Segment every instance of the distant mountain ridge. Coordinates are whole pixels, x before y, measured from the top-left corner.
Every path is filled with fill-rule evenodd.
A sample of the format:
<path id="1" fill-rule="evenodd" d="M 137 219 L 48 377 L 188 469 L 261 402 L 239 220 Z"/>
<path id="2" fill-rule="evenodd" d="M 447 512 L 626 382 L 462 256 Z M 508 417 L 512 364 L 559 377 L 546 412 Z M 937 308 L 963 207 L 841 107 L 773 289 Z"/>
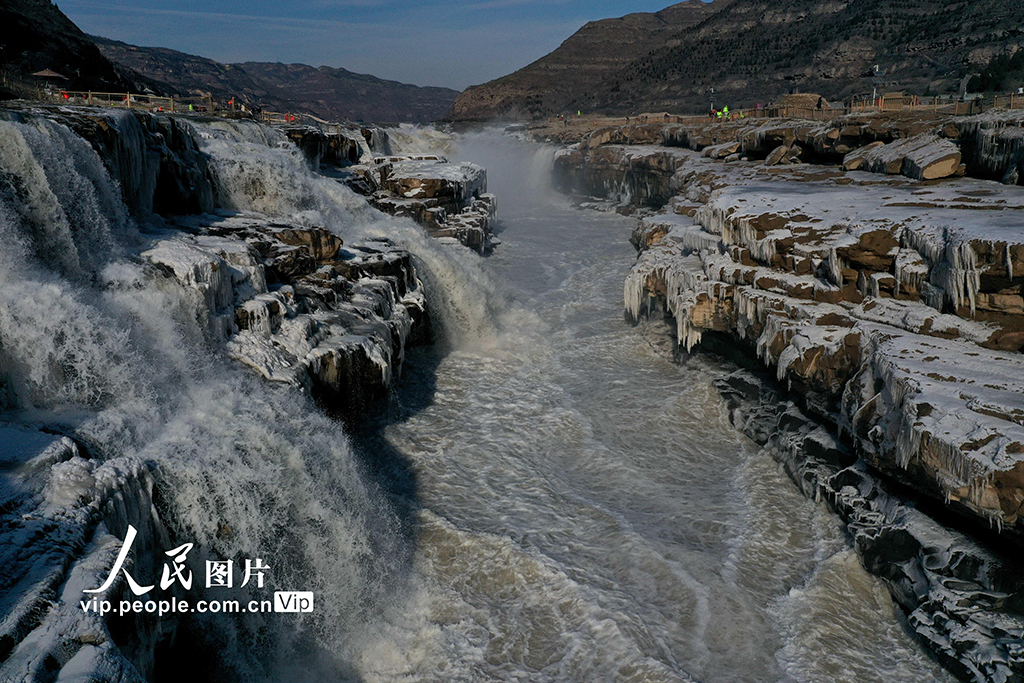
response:
<path id="1" fill-rule="evenodd" d="M 149 80 L 156 88 L 181 93 L 210 93 L 221 100 L 235 97 L 244 102 L 271 110 L 310 113 L 329 120 L 354 120 L 425 123 L 443 118 L 459 92 L 448 88 L 415 86 L 326 66 L 314 67 L 308 65 L 255 62 L 228 64 L 166 48 L 140 47 L 109 39 L 93 36 L 93 40 L 105 57 L 113 63 L 126 75 L 137 75 Z"/>
<path id="2" fill-rule="evenodd" d="M 711 3 L 689 0 L 652 14 L 634 14 L 587 24 L 549 55 L 508 76 L 465 90 L 448 113 L 451 120 L 528 119 L 575 111 L 626 114 L 648 111 L 699 112 L 711 109 L 713 87 L 715 105 L 753 105 L 792 91 L 817 92 L 835 100 L 879 90 L 956 92 L 963 77 L 980 72 L 995 56 L 1011 54 L 1024 45 L 1024 4 L 1018 0 L 716 0 Z"/>
<path id="3" fill-rule="evenodd" d="M 447 88 L 423 87 L 390 81 L 337 68 L 252 62 L 239 65 L 224 65 L 213 60 L 163 48 L 143 48 L 103 38 L 87 36 L 49 0 L 0 0 L 0 68 L 10 79 L 7 92 L 0 91 L 0 97 L 26 96 L 45 83 L 62 88 L 100 92 L 151 92 L 159 95 L 208 93 L 223 101 L 235 96 L 240 101 L 277 111 L 310 113 L 329 120 L 425 123 L 443 118 L 459 92 Z M 48 69 L 65 77 L 35 78 L 31 74 Z"/>

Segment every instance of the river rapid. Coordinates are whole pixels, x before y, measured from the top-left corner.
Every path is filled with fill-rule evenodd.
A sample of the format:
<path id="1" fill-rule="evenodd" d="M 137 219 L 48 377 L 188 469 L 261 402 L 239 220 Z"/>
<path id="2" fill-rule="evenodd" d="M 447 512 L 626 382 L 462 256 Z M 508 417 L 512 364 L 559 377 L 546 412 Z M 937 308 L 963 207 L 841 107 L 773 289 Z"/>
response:
<path id="1" fill-rule="evenodd" d="M 549 190 L 550 151 L 494 135 L 468 135 L 456 154 L 488 167 L 490 190 L 498 194 L 502 245 L 482 265 L 507 298 L 492 337 L 472 339 L 443 357 L 415 354 L 391 418 L 363 447 L 401 462 L 401 495 L 414 497 L 413 606 L 361 660 L 368 680 L 425 679 L 527 681 L 952 681 L 917 646 L 904 629 L 885 587 L 862 569 L 834 517 L 821 505 L 805 500 L 772 459 L 732 428 L 712 381 L 732 368 L 697 355 L 680 364 L 671 362 L 661 322 L 631 327 L 622 320 L 622 284 L 635 256 L 628 240 L 634 219 L 574 207 Z"/>
<path id="2" fill-rule="evenodd" d="M 222 341 L 209 339 L 202 298 L 154 272 L 141 255 L 158 240 L 175 238 L 159 217 L 130 216 L 118 186 L 93 148 L 57 120 L 20 114 L 0 121 L 0 423 L 72 436 L 88 456 L 24 480 L 54 501 L 89 501 L 97 485 L 89 472 L 144 469 L 155 477 L 155 506 L 135 479 L 111 480 L 120 500 L 161 518 L 142 533 L 158 558 L 176 542 L 195 544 L 195 559 L 265 557 L 274 588 L 314 591 L 317 607 L 312 615 L 193 615 L 182 620 L 171 643 L 146 632 L 114 634 L 138 662 L 155 653 L 154 679 L 288 683 L 338 681 L 950 681 L 908 636 L 884 587 L 862 570 L 837 521 L 822 507 L 804 499 L 771 459 L 733 429 L 711 381 L 731 369 L 699 355 L 673 364 L 660 322 L 631 327 L 623 321 L 622 284 L 633 260 L 630 218 L 573 208 L 548 188 L 552 151 L 493 133 L 462 136 L 448 153 L 485 165 L 499 202 L 503 243 L 489 259 L 429 239 L 410 221 L 386 219 L 336 181 L 314 174 L 284 135 L 245 122 L 196 122 L 193 134 L 212 165 L 220 206 L 328 228 L 350 243 L 386 234 L 413 253 L 443 335 L 439 348 L 410 350 L 404 376 L 388 406 L 353 426 L 331 418 L 294 388 L 270 384 L 226 357 Z M 18 553 L 52 542 L 33 532 L 32 492 L 5 492 L 2 566 L 22 571 L 29 586 L 52 570 Z M 149 162 L 139 121 L 128 112 L 98 113 L 126 144 L 123 165 L 140 173 Z M 4 611 L 33 603 L 33 593 L 0 574 Z M 21 653 L 63 636 L 62 628 L 39 628 L 1 666 L 14 668 Z M 97 543 L 123 539 L 124 530 L 99 526 Z M 453 140 L 433 133 L 417 137 L 427 150 Z"/>

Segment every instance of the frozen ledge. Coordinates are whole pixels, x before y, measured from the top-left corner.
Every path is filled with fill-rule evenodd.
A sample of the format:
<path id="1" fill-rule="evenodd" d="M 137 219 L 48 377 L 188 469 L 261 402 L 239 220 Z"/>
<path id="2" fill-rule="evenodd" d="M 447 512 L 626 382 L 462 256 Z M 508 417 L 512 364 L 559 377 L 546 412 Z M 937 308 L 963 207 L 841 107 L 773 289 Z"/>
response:
<path id="1" fill-rule="evenodd" d="M 287 224 L 254 214 L 179 218 L 184 231 L 157 242 L 143 255 L 167 276 L 197 293 L 209 324 L 210 336 L 224 341 L 228 355 L 271 381 L 286 383 L 314 396 L 331 410 L 346 414 L 363 413 L 373 400 L 384 396 L 400 373 L 407 343 L 430 340 L 425 295 L 409 254 L 383 239 L 350 246 L 326 230 Z"/>
<path id="2" fill-rule="evenodd" d="M 643 250 L 624 287 L 626 310 L 634 318 L 662 309 L 674 319 L 679 345 L 692 350 L 709 330 L 744 339 L 768 367 L 812 409 L 850 434 L 858 451 L 872 466 L 1017 541 L 1024 540 L 1024 356 L 1019 353 L 1024 343 L 1024 192 L 974 179 L 926 185 L 906 180 L 877 181 L 868 176 L 803 167 L 782 172 L 752 164 L 720 164 L 691 152 L 680 152 L 679 169 L 674 178 L 681 196 L 662 214 L 643 219 L 633 239 Z"/>

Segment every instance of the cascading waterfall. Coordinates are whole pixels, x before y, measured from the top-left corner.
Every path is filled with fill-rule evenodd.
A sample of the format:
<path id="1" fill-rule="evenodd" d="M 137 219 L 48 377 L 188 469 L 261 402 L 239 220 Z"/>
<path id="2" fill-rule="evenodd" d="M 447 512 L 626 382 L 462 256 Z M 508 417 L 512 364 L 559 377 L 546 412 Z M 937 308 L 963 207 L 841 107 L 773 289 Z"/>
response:
<path id="1" fill-rule="evenodd" d="M 193 560 L 264 558 L 275 589 L 315 591 L 318 609 L 303 618 L 268 620 L 257 615 L 192 618 L 219 653 L 205 665 L 217 680 L 314 680 L 347 678 L 373 620 L 404 596 L 410 549 L 407 523 L 354 455 L 341 426 L 320 413 L 306 396 L 267 383 L 226 359 L 221 348 L 204 334 L 206 313 L 201 297 L 160 276 L 138 257 L 149 240 L 120 201 L 120 190 L 90 145 L 61 124 L 36 117 L 24 123 L 0 122 L 0 385 L 8 419 L 68 434 L 87 447 L 93 459 L 142 458 L 157 477 L 160 512 L 176 543 L 195 543 Z M 426 242 L 415 227 L 377 216 L 343 186 L 310 173 L 296 149 L 275 132 L 252 124 L 208 124 L 200 131 L 214 162 L 222 204 L 328 227 L 349 240 L 386 235 L 415 250 L 448 327 L 476 339 L 487 336 L 488 282 L 467 256 Z M 109 531 L 123 539 L 125 528 Z M 126 483 L 125 498 L 135 495 Z"/>
<path id="2" fill-rule="evenodd" d="M 378 215 L 338 182 L 317 176 L 283 135 L 246 121 L 191 124 L 213 172 L 221 208 L 332 230 L 349 244 L 384 236 L 411 250 L 453 351 L 410 369 L 406 382 L 416 404 L 372 436 L 385 451 L 377 462 L 302 393 L 270 383 L 226 358 L 222 342 L 208 335 L 204 296 L 162 275 L 140 257 L 154 238 L 168 237 L 159 219 L 137 226 L 119 199 L 119 189 L 89 145 L 59 124 L 27 116 L 20 123 L 0 122 L 0 372 L 5 420 L 72 436 L 82 451 L 46 483 L 48 501 L 91 500 L 101 460 L 115 506 L 161 518 L 147 536 L 155 552 L 194 542 L 192 560 L 261 558 L 270 566 L 267 590 L 313 590 L 317 606 L 312 614 L 193 615 L 183 621 L 169 655 L 156 644 L 156 676 L 261 682 L 441 680 L 804 681 L 949 681 L 902 632 L 887 593 L 852 560 L 838 523 L 794 489 L 767 454 L 759 453 L 732 429 L 711 383 L 721 368 L 699 357 L 679 367 L 646 348 L 637 330 L 622 324 L 620 295 L 630 259 L 628 219 L 576 210 L 549 194 L 552 151 L 489 134 L 464 135 L 448 154 L 485 162 L 497 193 L 513 204 L 506 244 L 485 262 L 465 249 L 430 241 L 411 223 Z M 124 537 L 124 517 L 99 512 L 106 522 L 85 552 Z M 136 472 L 144 466 L 157 480 L 151 501 L 142 475 L 111 484 L 110 471 Z M 222 595 L 194 587 L 188 598 L 270 598 L 253 588 Z M 411 482 L 401 491 L 382 469 L 405 465 Z M 40 629 L 46 637 L 68 637 L 84 649 L 76 630 Z M 417 143 L 430 152 L 437 141 L 428 135 Z M 139 629 L 136 638 L 155 637 L 156 630 Z M 0 546 L 0 561 L 19 560 Z"/>
<path id="3" fill-rule="evenodd" d="M 409 124 L 403 124 L 398 127 L 387 130 L 391 148 L 394 153 L 403 155 L 424 154 L 450 155 L 457 152 L 459 147 L 457 136 L 430 126 L 425 126 Z"/>
<path id="4" fill-rule="evenodd" d="M 364 200 L 337 181 L 312 173 L 298 150 L 280 133 L 250 122 L 219 122 L 195 126 L 203 148 L 213 159 L 213 169 L 218 178 L 219 204 L 228 208 L 283 218 L 305 226 L 325 227 L 349 242 L 381 238 L 389 239 L 414 254 L 419 275 L 424 280 L 431 310 L 442 319 L 442 330 L 449 344 L 486 343 L 494 336 L 493 322 L 500 307 L 500 297 L 480 267 L 478 258 L 463 248 L 440 246 L 411 221 L 391 218 L 371 209 Z"/>

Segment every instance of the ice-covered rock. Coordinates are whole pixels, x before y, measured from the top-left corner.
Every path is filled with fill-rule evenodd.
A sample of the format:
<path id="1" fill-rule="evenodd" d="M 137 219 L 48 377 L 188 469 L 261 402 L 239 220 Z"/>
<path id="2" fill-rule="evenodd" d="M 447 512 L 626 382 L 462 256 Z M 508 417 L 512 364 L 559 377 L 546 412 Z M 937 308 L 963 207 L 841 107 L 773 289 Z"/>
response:
<path id="1" fill-rule="evenodd" d="M 624 286 L 625 310 L 633 319 L 663 310 L 673 318 L 680 347 L 690 350 L 710 331 L 741 338 L 813 412 L 849 429 L 859 454 L 878 469 L 1011 538 L 1024 540 L 1024 521 L 1018 513 L 1024 503 L 1024 446 L 1016 377 L 1024 377 L 1022 326 L 1020 251 L 1023 241 L 1024 194 L 970 179 L 926 186 L 908 180 L 876 181 L 871 176 L 822 173 L 813 169 L 781 171 L 760 166 L 726 166 L 681 150 L 675 182 L 681 194 L 672 211 L 642 220 L 633 238 L 641 253 Z M 918 414 L 918 402 L 929 405 Z"/>
<path id="2" fill-rule="evenodd" d="M 390 215 L 409 217 L 425 227 L 429 235 L 439 238 L 453 237 L 466 246 L 482 253 L 491 252 L 493 227 L 496 216 L 496 198 L 487 192 L 487 178 L 485 169 L 472 163 L 451 163 L 443 157 L 431 153 L 402 156 L 375 157 L 371 163 L 350 168 L 343 180 L 356 191 L 367 196 L 372 205 Z"/>
<path id="3" fill-rule="evenodd" d="M 400 372 L 407 342 L 429 337 L 425 298 L 409 254 L 383 241 L 348 246 L 327 230 L 287 224 L 253 214 L 203 216 L 178 220 L 188 232 L 159 241 L 143 255 L 180 283 L 200 294 L 214 336 L 225 341 L 228 355 L 272 381 L 287 383 L 309 392 L 335 410 L 345 413 L 361 413 L 372 399 L 382 396 Z"/>
<path id="4" fill-rule="evenodd" d="M 905 165 L 911 177 L 944 177 L 951 166 L 950 175 L 965 173 L 973 177 L 998 180 L 1011 184 L 1021 184 L 1024 179 L 1024 118 L 1019 111 L 996 110 L 972 118 L 918 110 L 913 112 L 870 112 L 859 114 L 838 115 L 828 121 L 813 121 L 791 118 L 716 120 L 695 118 L 685 123 L 654 123 L 643 126 L 613 126 L 590 132 L 581 127 L 553 130 L 542 125 L 531 128 L 531 135 L 541 140 L 555 139 L 568 143 L 582 141 L 580 149 L 585 155 L 607 145 L 658 145 L 702 151 L 718 156 L 721 150 L 740 153 L 752 160 L 763 160 L 786 149 L 800 148 L 802 161 L 841 164 L 850 153 L 851 170 L 863 164 L 868 145 L 897 144 L 893 152 L 906 145 L 912 148 L 912 160 Z M 963 166 L 952 167 L 954 148 L 961 154 Z M 770 165 L 788 161 L 792 156 L 781 156 Z M 653 138 L 660 128 L 661 141 Z"/>
<path id="5" fill-rule="evenodd" d="M 779 462 L 808 497 L 825 502 L 843 518 L 863 565 L 884 581 L 908 618 L 909 625 L 942 663 L 963 680 L 1000 682 L 1020 679 L 1024 672 L 1024 615 L 1019 604 L 1024 585 L 1017 556 L 989 543 L 980 543 L 931 516 L 919 499 L 906 500 L 906 489 L 894 490 L 859 460 L 824 423 L 808 415 L 763 379 L 744 370 L 714 382 L 728 405 L 732 422 Z"/>
<path id="6" fill-rule="evenodd" d="M 668 203 L 678 190 L 673 178 L 686 159 L 679 151 L 656 146 L 629 146 L 605 145 L 592 150 L 572 149 L 560 150 L 554 157 L 555 183 L 559 190 L 568 194 L 611 199 L 625 206 L 645 206 L 659 208 Z"/>
<path id="7" fill-rule="evenodd" d="M 949 177 L 957 174 L 961 165 L 961 151 L 953 142 L 934 135 L 924 134 L 882 145 L 873 144 L 862 156 L 859 150 L 850 153 L 844 160 L 843 166 L 847 170 L 855 170 L 859 168 L 873 172 L 891 175 L 902 174 L 918 180 L 931 180 Z"/>
<path id="8" fill-rule="evenodd" d="M 3 446 L 0 482 L 0 509 L 5 530 L 5 542 L 0 550 L 0 651 L 0 680 L 27 683 L 38 680 L 143 681 L 153 675 L 153 644 L 173 634 L 176 623 L 145 614 L 103 615 L 82 609 L 83 589 L 101 586 L 108 574 L 121 544 L 112 534 L 122 538 L 129 524 L 139 530 L 129 568 L 151 574 L 157 570 L 149 564 L 158 557 L 153 548 L 166 545 L 167 536 L 153 503 L 153 480 L 145 463 L 129 456 L 100 462 L 92 459 L 72 439 L 13 424 L 0 424 L 0 442 Z M 128 592 L 122 573 L 104 596 L 115 602 Z"/>

